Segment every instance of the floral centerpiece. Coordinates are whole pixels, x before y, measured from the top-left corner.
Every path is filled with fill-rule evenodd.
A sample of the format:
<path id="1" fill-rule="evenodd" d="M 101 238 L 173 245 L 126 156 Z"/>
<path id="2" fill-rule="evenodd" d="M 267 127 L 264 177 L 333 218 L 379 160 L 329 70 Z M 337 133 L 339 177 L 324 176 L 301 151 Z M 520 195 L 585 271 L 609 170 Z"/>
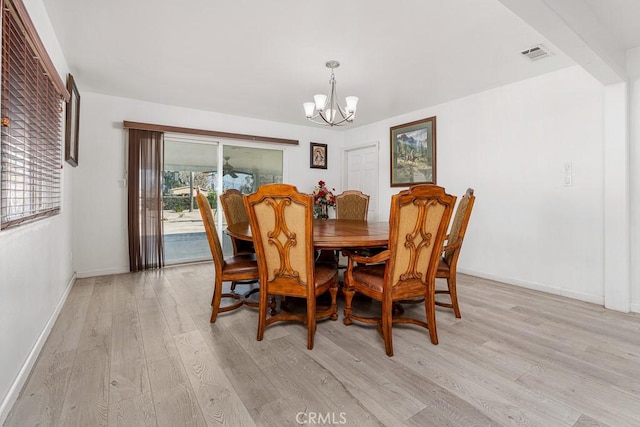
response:
<path id="1" fill-rule="evenodd" d="M 336 191 L 333 187 L 331 191 L 326 187 L 325 181 L 320 180 L 315 188 L 313 192 L 315 209 L 314 210 L 316 218 L 324 219 L 328 219 L 328 207 L 335 207 L 335 197 L 332 191 Z"/>

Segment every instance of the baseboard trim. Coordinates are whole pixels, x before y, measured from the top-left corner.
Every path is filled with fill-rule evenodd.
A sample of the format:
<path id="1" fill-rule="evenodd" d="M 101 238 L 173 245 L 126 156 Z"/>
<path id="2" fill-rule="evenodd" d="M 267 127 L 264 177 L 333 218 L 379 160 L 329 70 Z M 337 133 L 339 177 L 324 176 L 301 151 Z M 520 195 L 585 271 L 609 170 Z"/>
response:
<path id="1" fill-rule="evenodd" d="M 630 305 L 630 311 L 636 313 L 640 313 L 640 302 L 632 302 Z"/>
<path id="2" fill-rule="evenodd" d="M 537 283 L 502 277 L 477 271 L 464 269 L 457 269 L 460 273 L 487 279 L 525 288 L 544 292 L 600 305 L 604 305 L 604 295 L 595 295 L 544 285 Z"/>
<path id="3" fill-rule="evenodd" d="M 74 272 L 63 293 L 60 297 L 55 308 L 20 370 L 14 382 L 11 386 L 0 407 L 0 425 L 3 425 L 27 380 L 49 335 L 74 284 L 77 276 Z"/>
<path id="4" fill-rule="evenodd" d="M 121 274 L 129 272 L 129 266 L 125 266 L 119 267 L 109 269 L 78 272 L 77 277 L 78 279 L 83 278 L 102 276 L 116 274 Z"/>

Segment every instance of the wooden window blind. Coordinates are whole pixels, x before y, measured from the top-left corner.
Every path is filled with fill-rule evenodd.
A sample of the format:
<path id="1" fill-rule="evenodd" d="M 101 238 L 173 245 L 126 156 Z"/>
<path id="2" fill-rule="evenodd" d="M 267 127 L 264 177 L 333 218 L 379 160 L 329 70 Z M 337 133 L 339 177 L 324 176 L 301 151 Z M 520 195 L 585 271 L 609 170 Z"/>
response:
<path id="1" fill-rule="evenodd" d="M 59 90 L 60 80 L 47 55 L 43 60 L 43 47 L 21 2 L 5 0 L 2 4 L 2 35 L 1 118 L 0 163 L 1 167 L 0 186 L 0 230 L 59 213 L 61 202 L 61 151 L 62 101 L 68 94 Z"/>

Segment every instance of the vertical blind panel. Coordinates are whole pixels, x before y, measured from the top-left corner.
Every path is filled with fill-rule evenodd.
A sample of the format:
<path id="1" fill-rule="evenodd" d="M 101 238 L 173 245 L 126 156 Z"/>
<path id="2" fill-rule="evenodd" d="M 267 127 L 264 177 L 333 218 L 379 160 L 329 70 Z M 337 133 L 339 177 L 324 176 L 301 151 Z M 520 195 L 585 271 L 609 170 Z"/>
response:
<path id="1" fill-rule="evenodd" d="M 1 131 L 0 221 L 0 228 L 5 228 L 59 212 L 61 200 L 61 106 L 60 96 L 28 39 L 25 31 L 11 3 L 7 1 L 2 12 L 2 79 L 1 112 L 3 121 Z"/>

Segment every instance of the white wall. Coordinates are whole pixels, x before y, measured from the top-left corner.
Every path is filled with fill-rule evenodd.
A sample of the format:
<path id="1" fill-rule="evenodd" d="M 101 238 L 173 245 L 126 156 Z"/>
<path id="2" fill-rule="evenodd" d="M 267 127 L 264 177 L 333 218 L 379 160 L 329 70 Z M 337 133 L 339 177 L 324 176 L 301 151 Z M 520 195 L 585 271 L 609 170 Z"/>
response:
<path id="1" fill-rule="evenodd" d="M 322 127 L 304 127 L 145 102 L 93 93 L 81 93 L 81 123 L 80 134 L 79 173 L 74 192 L 79 201 L 75 226 L 77 243 L 77 271 L 79 277 L 125 272 L 129 270 L 127 228 L 127 189 L 120 186 L 119 182 L 125 174 L 125 132 L 122 128 L 123 120 L 238 133 L 300 140 L 298 146 L 286 146 L 284 155 L 285 181 L 296 185 L 300 191 L 311 192 L 318 179 L 326 180 L 329 186 L 338 188 L 342 134 Z M 328 170 L 309 168 L 309 142 L 328 143 Z"/>
<path id="2" fill-rule="evenodd" d="M 640 312 L 640 263 L 632 261 L 640 259 L 640 197 L 638 193 L 640 185 L 640 73 L 640 47 L 627 51 L 627 65 L 630 82 L 629 87 L 630 109 L 629 113 L 630 131 L 629 141 L 630 185 L 630 215 L 631 272 L 631 311 Z"/>
<path id="3" fill-rule="evenodd" d="M 377 140 L 381 142 L 380 165 L 380 219 L 388 218 L 390 196 L 399 190 L 389 186 L 389 127 L 431 116 L 437 116 L 437 182 L 453 194 L 461 196 L 468 186 L 474 188 L 477 197 L 459 264 L 460 271 L 597 303 L 603 303 L 603 86 L 578 67 L 573 67 L 365 126 L 346 131 L 345 146 Z M 574 186 L 564 187 L 564 162 L 572 162 Z"/>
<path id="4" fill-rule="evenodd" d="M 63 189 L 62 214 L 30 224 L 0 232 L 0 348 L 0 425 L 3 422 L 26 379 L 44 341 L 73 282 L 72 249 L 72 232 L 74 196 L 72 190 L 76 170 L 65 163 L 63 171 Z M 68 70 L 67 65 L 41 0 L 24 0 L 25 5 L 44 45 L 64 82 Z M 61 140 L 61 159 L 63 144 Z"/>

